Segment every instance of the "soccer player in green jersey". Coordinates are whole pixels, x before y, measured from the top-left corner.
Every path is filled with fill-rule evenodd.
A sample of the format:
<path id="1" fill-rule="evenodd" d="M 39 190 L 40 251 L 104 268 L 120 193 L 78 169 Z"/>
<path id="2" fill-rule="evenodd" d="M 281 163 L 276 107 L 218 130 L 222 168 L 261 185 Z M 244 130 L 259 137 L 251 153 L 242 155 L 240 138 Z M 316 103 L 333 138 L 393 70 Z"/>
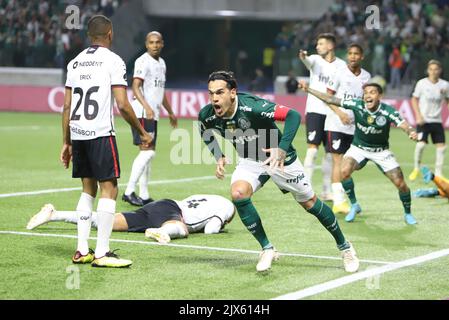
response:
<path id="1" fill-rule="evenodd" d="M 340 106 L 346 109 L 353 110 L 355 118 L 356 125 L 354 138 L 350 148 L 345 154 L 341 169 L 342 181 L 343 185 L 352 205 L 357 210 L 351 210 L 345 220 L 349 222 L 354 221 L 356 214 L 362 210 L 357 202 L 351 177 L 351 174 L 356 170 L 362 169 L 368 160 L 373 161 L 393 183 L 399 191 L 399 197 L 402 202 L 404 210 L 404 216 L 406 223 L 412 225 L 417 223 L 411 212 L 411 199 L 410 190 L 406 183 L 401 169 L 393 154 L 389 149 L 389 135 L 390 125 L 394 124 L 408 134 L 411 139 L 417 141 L 417 133 L 400 115 L 398 111 L 391 106 L 380 101 L 383 92 L 382 88 L 379 84 L 371 82 L 366 83 L 363 87 L 363 100 L 353 99 L 344 100 L 328 94 L 311 89 L 305 81 L 301 81 L 299 87 L 305 91 L 315 96 L 328 104 L 333 105 Z"/>
<path id="2" fill-rule="evenodd" d="M 317 217 L 320 222 L 333 236 L 342 255 L 346 272 L 356 272 L 359 267 L 359 261 L 352 245 L 345 238 L 331 209 L 316 196 L 293 147 L 292 142 L 300 125 L 301 117 L 297 111 L 268 101 L 253 95 L 242 93 L 237 93 L 237 83 L 232 72 L 217 71 L 210 74 L 208 81 L 209 96 L 211 103 L 202 108 L 199 114 L 200 129 L 202 138 L 217 161 L 216 174 L 217 178 L 223 179 L 227 160 L 216 140 L 213 131 L 217 132 L 226 139 L 231 141 L 239 156 L 239 160 L 231 180 L 231 194 L 232 200 L 243 223 L 260 244 L 262 250 L 256 270 L 260 272 L 270 269 L 273 260 L 277 260 L 279 255 L 265 233 L 260 217 L 251 199 L 253 193 L 258 190 L 271 178 L 281 191 L 291 193 L 296 201 L 307 211 Z M 283 134 L 275 124 L 276 120 L 285 122 Z"/>

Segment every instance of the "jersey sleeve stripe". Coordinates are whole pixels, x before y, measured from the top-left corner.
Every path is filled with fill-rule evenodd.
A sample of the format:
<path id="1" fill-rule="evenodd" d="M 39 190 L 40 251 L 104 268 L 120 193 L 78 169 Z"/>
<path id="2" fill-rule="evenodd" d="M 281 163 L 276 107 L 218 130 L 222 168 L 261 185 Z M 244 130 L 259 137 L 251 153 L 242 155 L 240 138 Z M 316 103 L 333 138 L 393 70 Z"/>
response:
<path id="1" fill-rule="evenodd" d="M 144 79 L 140 77 L 135 77 L 137 76 L 133 77 L 133 79 L 139 79 L 143 81 L 144 81 Z"/>
<path id="2" fill-rule="evenodd" d="M 72 89 L 72 87 L 67 85 L 64 87 L 67 89 Z"/>
<path id="3" fill-rule="evenodd" d="M 128 86 L 127 85 L 119 84 L 112 84 L 111 87 L 122 87 L 127 88 Z"/>

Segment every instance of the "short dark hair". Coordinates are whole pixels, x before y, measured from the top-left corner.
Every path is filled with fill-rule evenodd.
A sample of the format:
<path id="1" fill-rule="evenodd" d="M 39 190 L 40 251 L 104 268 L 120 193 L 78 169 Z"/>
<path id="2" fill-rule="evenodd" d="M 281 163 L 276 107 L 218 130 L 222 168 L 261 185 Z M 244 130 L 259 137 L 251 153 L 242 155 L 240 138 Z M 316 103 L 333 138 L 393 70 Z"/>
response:
<path id="1" fill-rule="evenodd" d="M 334 34 L 330 33 L 322 33 L 318 35 L 317 40 L 317 41 L 321 39 L 327 39 L 325 40 L 332 42 L 335 46 L 336 44 L 336 38 Z"/>
<path id="2" fill-rule="evenodd" d="M 93 15 L 89 20 L 87 26 L 87 33 L 89 37 L 94 38 L 102 37 L 106 36 L 106 35 L 112 27 L 112 23 L 110 19 L 103 15 Z"/>
<path id="3" fill-rule="evenodd" d="M 212 81 L 218 80 L 222 80 L 226 82 L 227 84 L 227 88 L 231 90 L 237 88 L 237 82 L 235 78 L 234 73 L 231 71 L 215 71 L 210 74 L 208 79 L 208 83 Z"/>
<path id="4" fill-rule="evenodd" d="M 363 85 L 363 89 L 365 89 L 367 87 L 376 87 L 376 88 L 379 93 L 379 94 L 383 94 L 383 89 L 381 85 L 377 83 L 373 82 L 368 82 Z"/>
<path id="5" fill-rule="evenodd" d="M 348 49 L 348 51 L 352 48 L 357 48 L 363 56 L 364 52 L 364 51 L 362 47 L 362 46 L 356 43 L 353 43 L 349 44 L 347 51 Z"/>
<path id="6" fill-rule="evenodd" d="M 441 62 L 435 59 L 431 59 L 428 63 L 428 67 L 433 64 L 437 65 L 440 69 L 442 69 L 442 65 Z"/>

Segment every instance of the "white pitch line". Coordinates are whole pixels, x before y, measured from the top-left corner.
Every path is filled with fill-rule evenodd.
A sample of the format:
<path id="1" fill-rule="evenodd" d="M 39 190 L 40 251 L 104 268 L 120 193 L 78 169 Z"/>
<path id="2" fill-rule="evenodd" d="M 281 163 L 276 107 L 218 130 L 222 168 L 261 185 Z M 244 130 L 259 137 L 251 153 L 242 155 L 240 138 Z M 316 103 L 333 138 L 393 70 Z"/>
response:
<path id="1" fill-rule="evenodd" d="M 0 194 L 0 198 L 4 198 L 22 196 L 35 195 L 42 194 L 55 193 L 64 192 L 77 191 L 81 191 L 81 187 L 71 187 L 73 188 L 68 188 L 48 189 L 32 191 L 2 194 Z M 172 183 L 197 181 L 206 180 L 216 179 L 216 176 L 199 176 L 201 177 L 196 177 L 176 179 L 157 180 L 149 182 L 149 185 L 168 184 Z M 126 182 L 118 185 L 121 186 L 126 186 Z"/>
<path id="2" fill-rule="evenodd" d="M 444 249 L 438 251 L 432 252 L 428 254 L 405 260 L 399 262 L 378 267 L 343 277 L 297 291 L 279 296 L 270 300 L 297 300 L 308 297 L 334 289 L 361 280 L 392 271 L 411 266 L 416 265 L 443 257 L 449 255 L 449 249 Z"/>
<path id="3" fill-rule="evenodd" d="M 174 244 L 174 243 L 165 244 L 161 244 L 157 242 L 143 241 L 120 239 L 110 239 L 111 242 L 126 243 L 137 244 L 150 245 L 165 246 L 183 248 L 217 251 L 233 252 L 244 253 L 259 254 L 260 251 L 241 249 L 230 248 L 212 247 L 193 245 Z M 73 235 L 58 234 L 36 233 L 30 232 L 8 231 L 0 231 L 0 234 L 30 236 L 45 237 L 68 238 L 73 239 L 77 239 L 77 236 Z M 341 260 L 341 258 L 326 256 L 312 255 L 292 253 L 280 253 L 281 256 L 291 256 L 307 258 L 323 259 L 332 260 Z M 372 260 L 361 260 L 359 261 L 374 264 L 394 264 L 390 262 Z M 96 240 L 96 237 L 91 237 L 90 240 Z"/>

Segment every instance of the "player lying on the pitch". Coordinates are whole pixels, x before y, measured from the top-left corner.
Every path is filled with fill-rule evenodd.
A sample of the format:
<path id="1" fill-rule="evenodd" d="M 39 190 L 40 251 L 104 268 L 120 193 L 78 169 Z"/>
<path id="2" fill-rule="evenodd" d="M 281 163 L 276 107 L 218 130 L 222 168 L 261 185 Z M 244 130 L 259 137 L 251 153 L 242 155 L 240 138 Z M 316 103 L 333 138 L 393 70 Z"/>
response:
<path id="1" fill-rule="evenodd" d="M 216 195 L 193 195 L 180 201 L 168 199 L 159 200 L 145 205 L 135 211 L 129 212 L 116 213 L 114 218 L 113 231 L 141 232 L 145 232 L 145 237 L 156 240 L 161 243 L 168 243 L 171 239 L 187 237 L 189 233 L 194 233 L 202 231 L 207 234 L 219 233 L 234 217 L 235 209 L 232 202 L 223 197 Z M 78 219 L 78 215 L 76 211 L 60 211 L 55 209 L 53 205 L 45 204 L 41 211 L 32 217 L 28 223 L 26 229 L 31 230 L 49 222 L 55 222 L 60 221 L 77 224 Z M 97 213 L 93 211 L 92 218 L 92 224 L 96 228 L 97 218 Z"/>
<path id="2" fill-rule="evenodd" d="M 344 156 L 343 162 L 341 166 L 341 173 L 343 186 L 350 199 L 352 205 L 349 214 L 344 218 L 348 222 L 353 221 L 357 213 L 362 211 L 356 199 L 353 182 L 351 176 L 354 171 L 362 169 L 368 160 L 372 161 L 377 165 L 396 187 L 399 192 L 399 197 L 402 203 L 404 210 L 404 219 L 407 224 L 412 225 L 417 223 L 411 212 L 411 197 L 410 190 L 406 183 L 401 169 L 393 154 L 389 149 L 389 134 L 391 123 L 400 128 L 413 140 L 417 141 L 417 133 L 401 116 L 398 111 L 391 106 L 380 101 L 383 93 L 383 89 L 379 84 L 372 82 L 365 83 L 363 87 L 363 100 L 353 99 L 340 99 L 331 95 L 311 89 L 305 81 L 301 81 L 299 87 L 303 90 L 315 96 L 326 103 L 353 110 L 354 114 L 355 128 L 355 133 L 351 146 Z"/>
<path id="3" fill-rule="evenodd" d="M 437 187 L 437 188 L 422 189 L 418 189 L 414 194 L 415 197 L 434 197 L 439 196 L 449 198 L 449 180 L 441 176 L 438 176 L 431 172 L 429 168 L 425 166 L 421 167 L 421 172 L 423 176 L 424 183 L 430 183 L 428 182 L 433 181 Z"/>

